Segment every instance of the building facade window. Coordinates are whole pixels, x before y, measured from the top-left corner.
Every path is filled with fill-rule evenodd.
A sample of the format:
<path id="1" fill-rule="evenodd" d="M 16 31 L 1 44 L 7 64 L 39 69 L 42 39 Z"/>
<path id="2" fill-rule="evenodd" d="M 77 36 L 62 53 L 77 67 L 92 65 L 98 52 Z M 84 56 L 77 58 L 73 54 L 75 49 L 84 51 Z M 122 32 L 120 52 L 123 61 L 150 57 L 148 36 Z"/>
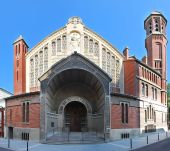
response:
<path id="1" fill-rule="evenodd" d="M 52 43 L 52 54 L 53 56 L 56 55 L 56 42 L 54 40 Z"/>
<path id="2" fill-rule="evenodd" d="M 142 96 L 145 96 L 145 85 L 146 84 L 142 83 Z"/>
<path id="3" fill-rule="evenodd" d="M 62 38 L 62 49 L 65 50 L 67 49 L 67 39 L 66 35 L 63 35 Z"/>
<path id="4" fill-rule="evenodd" d="M 128 122 L 128 117 L 129 113 L 128 112 L 129 104 L 127 103 L 121 103 L 121 119 L 122 123 L 127 124 Z"/>
<path id="5" fill-rule="evenodd" d="M 145 91 L 146 89 L 146 97 L 148 97 L 148 85 L 146 83 L 145 87 L 146 87 Z"/>
<path id="6" fill-rule="evenodd" d="M 96 42 L 95 41 L 94 48 L 94 54 L 97 58 L 99 55 L 99 44 Z"/>
<path id="7" fill-rule="evenodd" d="M 93 40 L 91 38 L 89 41 L 89 52 L 92 53 L 93 53 Z"/>
<path id="8" fill-rule="evenodd" d="M 102 68 L 105 72 L 106 70 L 106 49 L 104 47 L 102 50 Z"/>
<path id="9" fill-rule="evenodd" d="M 48 47 L 45 47 L 44 50 L 44 70 L 45 72 L 48 68 Z"/>
<path id="10" fill-rule="evenodd" d="M 43 51 L 40 51 L 39 54 L 39 75 L 40 77 L 43 73 Z"/>
<path id="11" fill-rule="evenodd" d="M 59 37 L 57 40 L 57 52 L 61 52 L 61 39 Z"/>
<path id="12" fill-rule="evenodd" d="M 23 102 L 22 105 L 22 122 L 27 123 L 29 123 L 29 119 L 30 109 L 30 102 L 26 101 L 27 102 Z"/>

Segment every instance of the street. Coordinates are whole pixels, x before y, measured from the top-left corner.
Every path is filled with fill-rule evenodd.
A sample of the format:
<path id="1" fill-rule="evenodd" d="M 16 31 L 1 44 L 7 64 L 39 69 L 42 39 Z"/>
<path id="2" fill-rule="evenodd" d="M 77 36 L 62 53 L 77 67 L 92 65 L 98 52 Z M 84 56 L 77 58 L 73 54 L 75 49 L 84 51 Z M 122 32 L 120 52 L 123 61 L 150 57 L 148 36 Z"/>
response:
<path id="1" fill-rule="evenodd" d="M 0 146 L 0 151 L 11 151 L 13 150 L 2 148 Z"/>
<path id="2" fill-rule="evenodd" d="M 170 138 L 167 139 L 156 143 L 143 147 L 142 148 L 133 150 L 134 151 L 169 151 L 170 149 Z"/>

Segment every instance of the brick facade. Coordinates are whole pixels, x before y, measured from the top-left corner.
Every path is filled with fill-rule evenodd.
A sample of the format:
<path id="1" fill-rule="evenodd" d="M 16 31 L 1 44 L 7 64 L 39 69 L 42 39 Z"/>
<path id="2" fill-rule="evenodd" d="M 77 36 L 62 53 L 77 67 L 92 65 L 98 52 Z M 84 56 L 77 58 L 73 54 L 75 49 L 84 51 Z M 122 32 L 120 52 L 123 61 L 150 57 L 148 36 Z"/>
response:
<path id="1" fill-rule="evenodd" d="M 39 96 L 39 92 L 35 92 L 33 93 L 20 95 L 12 97 L 6 99 L 6 125 L 9 127 L 14 127 L 31 128 L 40 128 L 40 107 Z M 22 104 L 24 101 L 28 101 L 30 102 L 29 111 L 29 122 L 27 123 L 23 122 Z"/>

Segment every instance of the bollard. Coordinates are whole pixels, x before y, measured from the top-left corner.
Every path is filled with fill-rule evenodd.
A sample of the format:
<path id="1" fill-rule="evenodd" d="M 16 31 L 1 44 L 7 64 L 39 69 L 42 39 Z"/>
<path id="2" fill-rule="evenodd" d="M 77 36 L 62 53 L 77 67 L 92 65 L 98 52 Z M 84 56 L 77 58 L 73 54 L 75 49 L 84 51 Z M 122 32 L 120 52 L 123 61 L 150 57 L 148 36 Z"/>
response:
<path id="1" fill-rule="evenodd" d="M 28 151 L 28 140 L 27 142 L 27 151 Z"/>
<path id="2" fill-rule="evenodd" d="M 148 139 L 148 135 L 147 138 L 147 145 L 149 143 Z"/>
<path id="3" fill-rule="evenodd" d="M 132 147 L 132 138 L 130 138 L 130 147 L 132 150 L 133 145 Z"/>
<path id="4" fill-rule="evenodd" d="M 8 148 L 10 148 L 10 138 L 8 136 Z"/>
<path id="5" fill-rule="evenodd" d="M 158 142 L 159 140 L 159 132 L 158 134 Z"/>

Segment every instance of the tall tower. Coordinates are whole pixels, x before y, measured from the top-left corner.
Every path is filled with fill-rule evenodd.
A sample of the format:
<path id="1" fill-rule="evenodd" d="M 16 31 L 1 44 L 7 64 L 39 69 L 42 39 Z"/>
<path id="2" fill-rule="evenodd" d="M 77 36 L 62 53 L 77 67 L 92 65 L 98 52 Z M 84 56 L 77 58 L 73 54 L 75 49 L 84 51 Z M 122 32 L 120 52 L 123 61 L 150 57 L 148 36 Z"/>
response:
<path id="1" fill-rule="evenodd" d="M 25 56 L 28 50 L 28 46 L 21 35 L 20 35 L 13 44 L 14 48 L 14 95 L 16 95 L 21 94 L 26 92 L 26 60 Z"/>
<path id="2" fill-rule="evenodd" d="M 145 46 L 147 50 L 148 65 L 159 72 L 162 76 L 162 83 L 161 81 L 162 92 L 161 97 L 162 95 L 162 103 L 166 104 L 166 50 L 167 44 L 166 29 L 167 21 L 165 17 L 159 12 L 152 12 L 146 19 L 144 22 L 144 25 L 146 32 Z"/>

